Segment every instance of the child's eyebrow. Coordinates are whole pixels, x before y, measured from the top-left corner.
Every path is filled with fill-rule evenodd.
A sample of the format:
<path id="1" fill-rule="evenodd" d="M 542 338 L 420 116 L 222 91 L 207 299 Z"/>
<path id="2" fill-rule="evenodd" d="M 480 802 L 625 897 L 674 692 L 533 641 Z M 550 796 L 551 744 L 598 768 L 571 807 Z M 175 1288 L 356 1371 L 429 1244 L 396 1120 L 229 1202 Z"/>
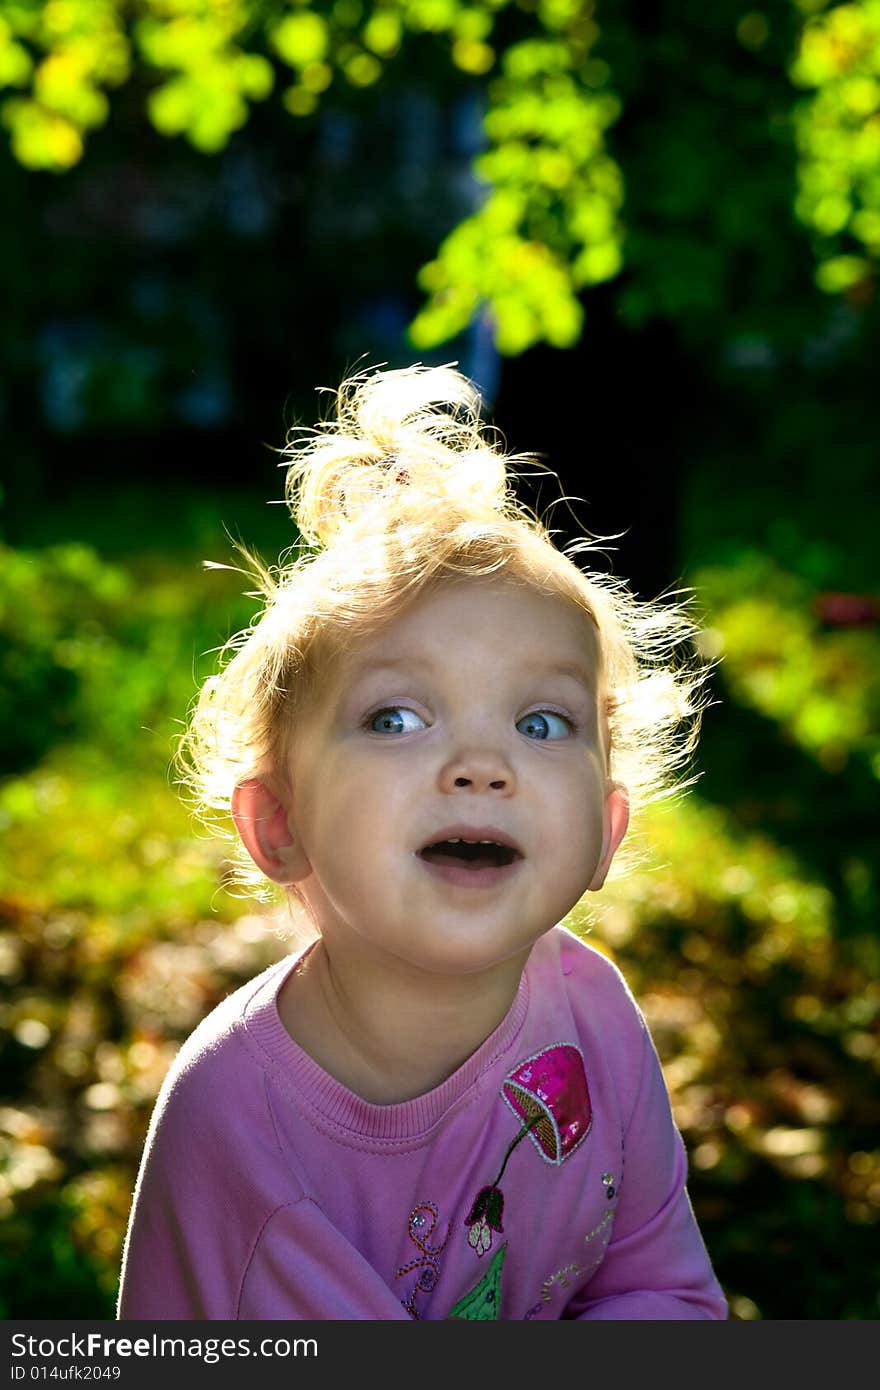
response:
<path id="1" fill-rule="evenodd" d="M 351 682 L 386 671 L 406 670 L 418 667 L 431 671 L 448 666 L 447 662 L 436 663 L 429 657 L 401 655 L 371 659 L 366 658 L 353 662 L 349 674 Z M 592 695 L 596 689 L 596 677 L 583 662 L 568 660 L 561 660 L 540 665 L 528 671 L 529 677 L 535 679 L 554 676 L 564 676 L 581 684 Z"/>
<path id="2" fill-rule="evenodd" d="M 540 674 L 555 675 L 563 675 L 575 680 L 586 687 L 591 693 L 595 691 L 596 683 L 595 673 L 590 671 L 586 665 L 577 661 L 561 661 L 554 663 L 550 663 L 541 669 Z"/>
<path id="3" fill-rule="evenodd" d="M 363 658 L 351 662 L 348 668 L 348 683 L 352 685 L 355 681 L 383 673 L 411 669 L 418 667 L 426 668 L 430 671 L 434 669 L 434 663 L 428 658 L 400 656 L 396 657 Z"/>

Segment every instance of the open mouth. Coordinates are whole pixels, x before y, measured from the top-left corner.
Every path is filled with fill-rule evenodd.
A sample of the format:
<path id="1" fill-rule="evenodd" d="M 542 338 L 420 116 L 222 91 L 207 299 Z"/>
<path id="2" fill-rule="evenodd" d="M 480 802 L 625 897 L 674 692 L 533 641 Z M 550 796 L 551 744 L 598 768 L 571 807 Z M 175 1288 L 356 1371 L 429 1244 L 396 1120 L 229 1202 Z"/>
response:
<path id="1" fill-rule="evenodd" d="M 509 846 L 492 841 L 471 841 L 463 839 L 446 839 L 429 845 L 419 852 L 419 857 L 431 865 L 455 867 L 474 872 L 505 867 L 522 857 L 516 850 Z"/>

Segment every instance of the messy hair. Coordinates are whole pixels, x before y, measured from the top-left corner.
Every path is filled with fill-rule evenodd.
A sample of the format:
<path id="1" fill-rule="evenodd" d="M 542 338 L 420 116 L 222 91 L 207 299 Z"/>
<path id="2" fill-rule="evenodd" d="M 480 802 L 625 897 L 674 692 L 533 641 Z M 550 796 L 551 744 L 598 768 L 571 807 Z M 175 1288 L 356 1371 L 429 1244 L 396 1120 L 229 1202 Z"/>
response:
<path id="1" fill-rule="evenodd" d="M 285 451 L 286 495 L 300 540 L 270 569 L 244 549 L 248 572 L 264 605 L 251 626 L 231 638 L 221 652 L 220 668 L 202 687 L 180 746 L 179 767 L 201 822 L 228 837 L 234 846 L 233 877 L 252 888 L 266 884 L 230 826 L 229 809 L 234 788 L 251 779 L 283 774 L 295 743 L 298 724 L 342 654 L 393 620 L 421 594 L 441 584 L 482 576 L 497 576 L 570 600 L 598 631 L 610 778 L 626 786 L 633 811 L 678 789 L 696 743 L 705 675 L 690 646 L 695 632 L 682 599 L 649 602 L 637 598 L 622 580 L 576 563 L 602 550 L 597 539 L 582 537 L 560 550 L 543 520 L 515 498 L 514 484 L 523 463 L 541 467 L 533 457 L 506 454 L 499 433 L 482 421 L 477 389 L 454 366 L 405 368 L 352 375 L 334 394 L 335 411 L 316 427 L 295 430 Z"/>

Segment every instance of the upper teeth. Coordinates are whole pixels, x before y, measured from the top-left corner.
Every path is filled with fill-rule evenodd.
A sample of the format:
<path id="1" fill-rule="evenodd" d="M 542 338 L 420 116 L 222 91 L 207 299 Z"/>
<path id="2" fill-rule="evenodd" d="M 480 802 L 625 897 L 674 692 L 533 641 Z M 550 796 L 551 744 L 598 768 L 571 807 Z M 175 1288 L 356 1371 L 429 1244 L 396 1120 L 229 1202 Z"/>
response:
<path id="1" fill-rule="evenodd" d="M 497 844 L 498 842 L 489 839 L 473 840 L 456 837 L 448 839 L 447 843 L 485 844 L 486 845 Z"/>

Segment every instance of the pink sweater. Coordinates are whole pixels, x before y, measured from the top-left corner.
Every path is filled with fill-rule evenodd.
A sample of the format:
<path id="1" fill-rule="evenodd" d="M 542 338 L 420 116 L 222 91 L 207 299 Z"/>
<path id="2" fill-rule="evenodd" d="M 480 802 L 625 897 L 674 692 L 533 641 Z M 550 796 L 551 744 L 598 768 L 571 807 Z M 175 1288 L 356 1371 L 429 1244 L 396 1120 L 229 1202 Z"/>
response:
<path id="1" fill-rule="evenodd" d="M 118 1315 L 122 1319 L 657 1319 L 726 1318 L 726 1306 L 688 1202 L 684 1147 L 672 1119 L 661 1069 L 642 1017 L 616 967 L 562 928 L 554 928 L 533 949 L 513 1005 L 502 1023 L 457 1071 L 430 1093 L 398 1105 L 370 1105 L 337 1083 L 291 1040 L 280 1020 L 275 999 L 294 959 L 273 966 L 218 1007 L 181 1048 L 156 1104 L 138 1180 L 124 1256 Z"/>

